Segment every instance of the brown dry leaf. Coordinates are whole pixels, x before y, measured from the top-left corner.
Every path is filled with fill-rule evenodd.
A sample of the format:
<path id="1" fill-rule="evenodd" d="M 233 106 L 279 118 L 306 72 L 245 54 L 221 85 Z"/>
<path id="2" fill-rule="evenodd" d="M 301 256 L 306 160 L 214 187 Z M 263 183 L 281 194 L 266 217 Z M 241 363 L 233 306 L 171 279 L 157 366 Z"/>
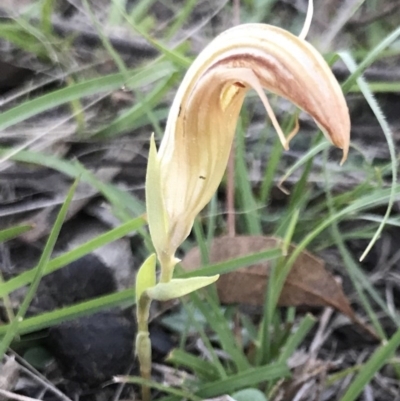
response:
<path id="1" fill-rule="evenodd" d="M 299 306 L 303 305 L 321 307 L 331 307 L 339 311 L 371 333 L 371 329 L 362 324 L 356 316 L 341 286 L 330 272 L 326 270 L 324 261 L 304 250 L 296 260 L 286 280 L 278 302 L 278 306 Z M 222 303 L 229 304 L 240 304 L 262 306 L 271 266 L 270 262 L 266 261 L 222 275 L 217 282 L 218 293 Z M 265 236 L 238 236 L 236 237 L 222 237 L 214 239 L 211 245 L 209 255 L 210 263 L 216 263 L 279 247 L 282 243 L 281 239 Z M 185 257 L 182 262 L 182 266 L 188 270 L 193 270 L 201 266 L 201 256 L 199 248 L 193 248 Z M 295 246 L 291 245 L 289 249 L 289 255 L 293 252 Z"/>

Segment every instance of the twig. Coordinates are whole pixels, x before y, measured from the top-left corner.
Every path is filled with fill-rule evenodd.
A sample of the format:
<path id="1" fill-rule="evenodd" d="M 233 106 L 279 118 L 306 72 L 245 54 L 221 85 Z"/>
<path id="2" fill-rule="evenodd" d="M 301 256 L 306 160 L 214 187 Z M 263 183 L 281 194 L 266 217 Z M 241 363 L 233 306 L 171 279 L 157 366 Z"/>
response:
<path id="1" fill-rule="evenodd" d="M 321 347 L 326 339 L 329 332 L 327 329 L 328 324 L 333 312 L 333 309 L 329 307 L 325 308 L 320 320 L 318 329 L 310 346 L 310 353 L 315 359 L 318 352 Z"/>
<path id="2" fill-rule="evenodd" d="M 118 384 L 117 388 L 112 399 L 112 401 L 118 401 L 120 398 L 123 390 L 126 385 L 126 383 L 124 382 L 120 382 L 122 383 Z M 129 375 L 130 374 L 132 370 L 134 365 L 132 363 L 127 371 L 127 375 Z"/>
<path id="3" fill-rule="evenodd" d="M 34 398 L 29 397 L 17 394 L 6 390 L 0 389 L 0 394 L 4 396 L 8 399 L 20 401 L 41 401 L 41 400 Z"/>
<path id="4" fill-rule="evenodd" d="M 51 392 L 57 396 L 64 401 L 73 401 L 63 393 L 57 388 L 44 376 L 34 368 L 27 362 L 15 352 L 11 351 L 15 357 L 19 365 L 19 369 L 29 376 L 34 380 L 41 384 L 47 391 Z M 8 356 L 5 357 L 9 358 Z"/>

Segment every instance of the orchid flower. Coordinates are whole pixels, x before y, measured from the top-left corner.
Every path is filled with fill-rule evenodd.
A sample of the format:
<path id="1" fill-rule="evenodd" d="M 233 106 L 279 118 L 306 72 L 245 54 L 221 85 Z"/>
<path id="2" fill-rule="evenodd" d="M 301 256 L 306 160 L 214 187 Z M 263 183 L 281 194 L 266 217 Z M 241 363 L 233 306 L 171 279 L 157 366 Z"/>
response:
<path id="1" fill-rule="evenodd" d="M 349 147 L 350 125 L 349 113 L 341 88 L 323 57 L 305 40 L 277 27 L 263 24 L 243 24 L 227 30 L 214 39 L 197 57 L 187 72 L 178 90 L 169 113 L 165 132 L 158 153 L 152 138 L 146 181 L 147 213 L 151 237 L 161 266 L 161 281 L 169 282 L 176 262 L 175 252 L 191 231 L 195 217 L 211 199 L 221 181 L 226 168 L 240 111 L 246 94 L 252 88 L 260 98 L 285 149 L 289 142 L 282 131 L 268 102 L 264 89 L 287 99 L 309 114 L 330 141 L 343 150 L 342 163 L 346 159 Z"/>
<path id="2" fill-rule="evenodd" d="M 287 138 L 283 133 L 264 92 L 265 89 L 287 99 L 309 114 L 331 142 L 343 150 L 342 163 L 346 159 L 349 147 L 350 123 L 348 109 L 341 89 L 325 60 L 305 39 L 312 16 L 312 1 L 310 0 L 306 23 L 299 37 L 277 27 L 261 24 L 244 24 L 227 30 L 212 41 L 197 57 L 187 72 L 178 90 L 170 110 L 165 131 L 158 153 L 153 136 L 151 140 L 146 178 L 146 208 L 151 238 L 161 267 L 160 280 L 156 278 L 156 258 L 154 254 L 149 256 L 140 268 L 136 278 L 136 294 L 138 330 L 136 348 L 142 377 L 147 380 L 151 377 L 151 347 L 148 329 L 150 304 L 152 300 L 167 300 L 185 295 L 217 280 L 218 276 L 177 279 L 172 278 L 175 265 L 179 260 L 174 256 L 178 248 L 190 233 L 196 216 L 210 200 L 221 181 L 226 168 L 240 111 L 246 94 L 250 90 L 255 90 L 263 104 L 285 150 L 298 127 Z M 151 399 L 149 387 L 142 385 L 142 400 L 147 401 Z"/>

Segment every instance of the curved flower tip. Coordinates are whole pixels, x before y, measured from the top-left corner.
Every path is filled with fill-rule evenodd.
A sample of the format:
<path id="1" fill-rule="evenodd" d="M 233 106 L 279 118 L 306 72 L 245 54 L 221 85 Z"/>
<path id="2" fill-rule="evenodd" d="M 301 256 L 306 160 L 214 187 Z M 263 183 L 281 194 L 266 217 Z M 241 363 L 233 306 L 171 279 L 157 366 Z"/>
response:
<path id="1" fill-rule="evenodd" d="M 179 88 L 170 111 L 165 134 L 158 155 L 162 200 L 168 223 L 168 252 L 174 252 L 190 232 L 195 217 L 209 201 L 219 185 L 225 170 L 240 110 L 245 96 L 249 89 L 254 89 L 260 97 L 284 147 L 288 147 L 288 142 L 277 121 L 265 94 L 264 89 L 286 98 L 311 115 L 330 141 L 344 150 L 343 162 L 347 155 L 349 145 L 350 123 L 348 109 L 341 89 L 325 60 L 309 43 L 280 28 L 262 24 L 246 24 L 237 26 L 222 33 L 203 50 L 190 67 Z M 147 190 L 147 196 L 152 194 Z"/>

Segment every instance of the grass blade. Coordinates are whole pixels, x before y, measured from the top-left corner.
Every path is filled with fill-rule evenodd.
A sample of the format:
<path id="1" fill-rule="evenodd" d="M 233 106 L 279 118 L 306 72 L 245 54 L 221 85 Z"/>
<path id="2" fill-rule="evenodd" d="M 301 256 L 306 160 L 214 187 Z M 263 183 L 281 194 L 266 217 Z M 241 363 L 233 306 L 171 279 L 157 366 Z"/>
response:
<path id="1" fill-rule="evenodd" d="M 19 225 L 21 226 L 17 226 L 5 229 L 0 231 L 0 243 L 1 243 L 19 236 L 20 235 L 32 229 L 32 225 Z"/>
<path id="2" fill-rule="evenodd" d="M 214 380 L 218 378 L 218 372 L 216 368 L 212 363 L 202 359 L 185 351 L 179 349 L 175 349 L 166 357 L 166 362 L 184 367 L 196 373 L 199 378 L 203 378 L 210 381 Z"/>
<path id="3" fill-rule="evenodd" d="M 279 378 L 283 378 L 289 376 L 290 372 L 286 365 L 281 363 L 274 363 L 268 365 L 249 369 L 236 375 L 230 376 L 226 379 L 215 382 L 209 383 L 201 387 L 195 394 L 204 398 L 208 398 L 217 396 L 223 394 L 229 394 L 233 391 L 238 389 L 255 386 L 260 383 Z"/>
<path id="4" fill-rule="evenodd" d="M 168 62 L 158 62 L 153 65 L 138 69 L 129 70 L 129 79 L 127 82 L 123 73 L 110 74 L 105 76 L 70 85 L 66 88 L 60 89 L 34 99 L 29 100 L 2 113 L 0 117 L 0 130 L 3 130 L 38 114 L 71 101 L 103 92 L 112 91 L 124 86 L 134 89 L 141 87 L 154 82 L 175 70 L 172 64 Z"/>
<path id="5" fill-rule="evenodd" d="M 210 265 L 205 266 L 197 269 L 193 271 L 187 271 L 181 272 L 176 276 L 180 278 L 185 278 L 199 276 L 205 276 L 217 274 L 222 274 L 230 272 L 238 269 L 242 267 L 246 267 L 255 264 L 262 262 L 260 261 L 272 260 L 277 258 L 282 255 L 281 249 L 277 248 L 252 254 L 226 261 Z"/>
<path id="6" fill-rule="evenodd" d="M 9 346 L 12 340 L 18 333 L 18 328 L 19 324 L 23 319 L 36 292 L 49 260 L 67 213 L 69 206 L 72 201 L 76 188 L 78 184 L 78 180 L 76 180 L 69 191 L 65 202 L 59 212 L 43 251 L 33 278 L 32 283 L 13 321 L 9 325 L 7 330 L 0 344 L 0 358 L 3 358 L 4 354 Z"/>
<path id="7" fill-rule="evenodd" d="M 73 178 L 80 177 L 82 182 L 86 182 L 94 187 L 106 197 L 113 207 L 113 210 L 120 219 L 127 222 L 132 216 L 136 216 L 144 212 L 144 205 L 138 199 L 126 192 L 119 189 L 113 185 L 101 181 L 92 173 L 77 161 L 73 162 L 60 159 L 54 156 L 28 150 L 22 151 L 22 150 L 10 157 L 12 160 L 27 163 L 32 163 L 54 169 Z M 13 149 L 0 147 L 0 156 L 6 157 Z"/>
<path id="8" fill-rule="evenodd" d="M 397 182 L 397 177 L 398 173 L 397 168 L 397 163 L 395 147 L 393 139 L 393 134 L 376 100 L 371 91 L 370 91 L 366 82 L 362 77 L 358 77 L 357 82 L 366 100 L 373 112 L 385 136 L 388 146 L 390 155 L 392 180 L 391 191 L 385 215 L 376 232 L 365 250 L 361 256 L 360 261 L 364 259 L 378 239 L 390 215 L 395 199 L 395 189 Z M 338 53 L 352 74 L 356 74 L 356 65 L 352 57 L 347 53 Z M 400 36 L 400 27 L 397 31 Z"/>
<path id="9" fill-rule="evenodd" d="M 384 366 L 397 350 L 400 345 L 400 329 L 398 329 L 388 342 L 386 342 L 379 347 L 365 364 L 348 388 L 341 400 L 342 401 L 352 401 L 356 400 L 366 386 L 380 369 Z"/>
<path id="10" fill-rule="evenodd" d="M 236 143 L 236 157 L 235 174 L 237 199 L 239 199 L 239 209 L 246 212 L 243 215 L 246 227 L 246 232 L 251 235 L 261 235 L 262 231 L 257 202 L 254 197 L 250 181 L 249 180 L 246 164 L 246 158 L 243 123 L 241 118 L 239 121 L 239 134 Z"/>
<path id="11" fill-rule="evenodd" d="M 350 77 L 343 83 L 342 88 L 346 93 L 350 89 L 365 70 L 368 67 L 376 60 L 381 53 L 397 39 L 400 35 L 400 27 L 399 27 L 389 35 L 377 46 L 370 52 L 360 64 L 352 73 Z"/>
<path id="12" fill-rule="evenodd" d="M 123 237 L 132 232 L 141 228 L 146 223 L 143 218 L 139 217 L 94 238 L 76 248 L 57 257 L 49 261 L 46 266 L 43 274 L 46 275 L 68 264 L 111 242 Z M 3 296 L 19 288 L 32 282 L 35 276 L 38 266 L 21 274 L 0 285 L 0 296 Z"/>
<path id="13" fill-rule="evenodd" d="M 316 321 L 315 317 L 309 314 L 307 314 L 302 320 L 299 326 L 295 332 L 291 334 L 287 340 L 286 339 L 285 345 L 279 357 L 278 362 L 286 362 L 287 360 L 299 346 L 314 325 Z"/>
<path id="14" fill-rule="evenodd" d="M 18 323 L 18 333 L 22 335 L 31 333 L 54 326 L 63 322 L 79 318 L 84 316 L 88 316 L 100 311 L 117 307 L 127 307 L 135 304 L 135 290 L 133 288 L 93 299 L 89 301 L 85 301 L 77 304 L 41 314 L 39 315 L 27 318 Z M 10 324 L 0 326 L 0 336 L 4 336 L 10 328 Z"/>

